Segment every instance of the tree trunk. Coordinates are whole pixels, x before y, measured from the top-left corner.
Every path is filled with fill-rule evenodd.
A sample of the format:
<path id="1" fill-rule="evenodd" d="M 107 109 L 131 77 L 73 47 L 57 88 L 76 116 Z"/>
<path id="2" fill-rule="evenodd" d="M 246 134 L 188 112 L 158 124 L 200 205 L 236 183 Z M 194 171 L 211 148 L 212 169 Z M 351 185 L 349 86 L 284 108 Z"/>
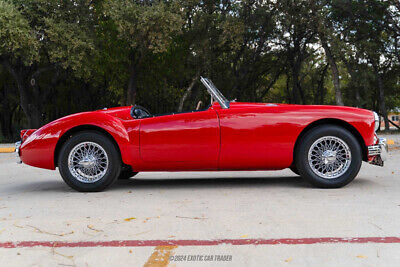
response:
<path id="1" fill-rule="evenodd" d="M 325 38 L 321 36 L 321 42 L 324 49 L 327 60 L 331 68 L 333 83 L 335 91 L 335 95 L 336 105 L 343 106 L 344 106 L 341 90 L 340 84 L 339 73 L 337 65 L 330 49 Z"/>
<path id="2" fill-rule="evenodd" d="M 360 89 L 359 91 L 358 85 L 355 90 L 356 106 L 357 107 L 362 107 L 361 102 Z"/>
<path id="3" fill-rule="evenodd" d="M 11 140 L 12 136 L 11 129 L 10 130 L 12 117 L 12 112 L 9 108 L 9 106 L 3 103 L 4 108 L 0 117 L 0 121 L 1 135 L 7 140 Z"/>
<path id="4" fill-rule="evenodd" d="M 267 87 L 262 91 L 261 96 L 262 97 L 256 98 L 261 101 L 263 100 L 263 99 L 267 94 L 270 90 L 275 84 L 278 79 L 281 75 L 284 69 L 284 67 L 281 67 L 278 72 L 277 71 L 275 75 Z"/>
<path id="5" fill-rule="evenodd" d="M 384 119 L 385 129 L 387 132 L 389 129 L 389 123 L 386 105 L 384 89 L 382 78 L 380 73 L 379 72 L 377 67 L 375 65 L 374 68 L 378 84 L 379 94 L 379 106 L 380 112 Z"/>
<path id="6" fill-rule="evenodd" d="M 300 86 L 300 82 L 299 78 L 301 69 L 302 61 L 302 56 L 301 52 L 300 43 L 296 38 L 294 41 L 294 47 L 291 52 L 289 56 L 289 60 L 291 68 L 292 80 L 291 78 L 292 86 L 292 101 L 296 104 L 301 104 L 301 97 L 300 90 L 301 90 Z"/>
<path id="7" fill-rule="evenodd" d="M 131 56 L 130 75 L 127 89 L 126 94 L 126 105 L 134 105 L 136 104 L 137 86 L 137 78 L 139 67 L 143 57 L 143 55 L 133 53 Z"/>
<path id="8" fill-rule="evenodd" d="M 184 103 L 191 93 L 192 90 L 194 86 L 200 75 L 200 71 L 197 71 L 196 75 L 193 78 L 190 84 L 187 89 L 186 89 L 184 94 L 181 99 L 178 108 L 178 112 L 182 112 L 184 104 Z"/>
<path id="9" fill-rule="evenodd" d="M 345 65 L 351 77 L 351 82 L 352 80 L 353 84 L 357 84 L 356 79 L 357 75 L 350 63 L 343 54 L 341 57 L 342 62 L 345 64 Z M 360 93 L 360 90 L 358 86 L 356 86 L 355 91 L 355 95 L 356 103 L 353 103 L 354 106 L 358 107 L 362 107 L 363 105 Z"/>
<path id="10" fill-rule="evenodd" d="M 3 90 L 1 96 L 0 102 L 0 106 L 2 107 L 0 110 L 0 123 L 1 135 L 7 140 L 11 140 L 12 136 L 11 125 L 13 110 L 10 106 L 9 98 L 6 96 L 9 95 L 8 90 L 8 83 L 6 80 L 3 86 Z"/>
<path id="11" fill-rule="evenodd" d="M 290 83 L 289 79 L 290 80 L 289 72 L 287 69 L 286 74 L 286 89 L 287 99 L 289 104 L 292 104 L 292 96 L 290 92 L 290 88 L 289 88 Z"/>
<path id="12" fill-rule="evenodd" d="M 135 105 L 136 99 L 137 86 L 136 79 L 136 68 L 135 66 L 131 66 L 131 71 L 129 80 L 128 85 L 126 99 L 126 105 Z"/>
<path id="13" fill-rule="evenodd" d="M 300 67 L 297 65 L 299 64 L 295 64 L 292 69 L 292 82 L 293 98 L 292 98 L 295 104 L 300 104 L 300 94 L 299 81 L 299 77 Z"/>
<path id="14" fill-rule="evenodd" d="M 318 82 L 317 90 L 316 95 L 314 99 L 315 99 L 315 103 L 323 105 L 324 103 L 324 82 L 327 70 L 328 65 L 326 65 L 323 69 L 321 75 L 321 76 Z"/>
<path id="15" fill-rule="evenodd" d="M 24 75 L 23 66 L 17 71 L 7 60 L 3 59 L 2 61 L 3 65 L 10 73 L 14 79 L 17 85 L 18 90 L 20 99 L 20 104 L 23 111 L 27 118 L 28 122 L 28 126 L 31 128 L 39 128 L 41 125 L 41 113 L 37 107 L 34 102 L 34 98 L 30 95 L 28 91 L 28 87 L 25 82 L 27 79 L 27 75 Z"/>
<path id="16" fill-rule="evenodd" d="M 13 118 L 14 114 L 17 109 L 18 105 L 17 105 L 12 108 L 9 105 L 10 111 L 7 113 L 9 113 L 9 117 L 6 118 L 6 122 L 5 126 L 6 130 L 6 135 L 4 136 L 8 137 L 9 140 L 14 141 L 13 139 L 14 137 L 13 120 Z"/>

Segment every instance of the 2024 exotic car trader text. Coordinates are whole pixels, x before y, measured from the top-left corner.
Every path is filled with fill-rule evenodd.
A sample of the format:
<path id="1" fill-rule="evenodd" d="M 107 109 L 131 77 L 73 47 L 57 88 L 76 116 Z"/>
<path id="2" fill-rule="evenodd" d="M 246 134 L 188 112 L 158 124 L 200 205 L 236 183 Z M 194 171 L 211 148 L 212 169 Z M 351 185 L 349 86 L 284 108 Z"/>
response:
<path id="1" fill-rule="evenodd" d="M 208 78 L 201 78 L 202 82 L 211 96 L 211 106 L 190 112 L 153 115 L 146 109 L 140 106 L 113 108 L 75 114 L 58 119 L 40 128 L 21 131 L 21 141 L 16 143 L 16 151 L 20 162 L 40 168 L 51 169 L 58 168 L 64 181 L 71 187 L 79 191 L 100 191 L 111 185 L 117 179 L 127 179 L 143 171 L 196 171 L 275 170 L 289 168 L 316 186 L 326 188 L 342 187 L 352 181 L 358 173 L 363 161 L 382 166 L 387 156 L 386 140 L 377 137 L 376 132 L 380 120 L 376 112 L 350 107 L 256 103 L 241 103 L 227 100 Z"/>

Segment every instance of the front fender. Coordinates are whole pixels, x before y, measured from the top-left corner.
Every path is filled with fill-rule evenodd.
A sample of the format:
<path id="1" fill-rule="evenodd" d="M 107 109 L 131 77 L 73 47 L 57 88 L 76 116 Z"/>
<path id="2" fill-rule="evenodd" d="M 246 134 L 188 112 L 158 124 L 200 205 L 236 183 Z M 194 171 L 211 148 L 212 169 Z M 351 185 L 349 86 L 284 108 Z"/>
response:
<path id="1" fill-rule="evenodd" d="M 121 152 L 121 156 L 123 160 L 130 157 L 128 148 L 130 143 L 129 136 L 123 124 L 120 119 L 98 111 L 93 112 L 85 112 L 72 115 L 61 118 L 43 126 L 28 137 L 22 144 L 20 148 L 20 153 L 21 159 L 25 164 L 46 169 L 55 169 L 55 164 L 54 162 L 57 143 L 59 142 L 62 137 L 76 127 L 87 126 L 92 126 L 100 128 L 112 136 L 116 142 Z"/>

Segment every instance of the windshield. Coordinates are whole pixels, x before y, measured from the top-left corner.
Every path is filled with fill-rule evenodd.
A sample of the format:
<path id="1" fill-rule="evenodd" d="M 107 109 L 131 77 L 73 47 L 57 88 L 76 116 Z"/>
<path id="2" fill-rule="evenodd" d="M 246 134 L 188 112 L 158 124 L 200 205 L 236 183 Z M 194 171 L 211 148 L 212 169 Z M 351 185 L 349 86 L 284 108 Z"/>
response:
<path id="1" fill-rule="evenodd" d="M 205 78 L 201 77 L 201 81 L 203 84 L 207 89 L 212 98 L 216 99 L 218 101 L 222 108 L 226 109 L 229 108 L 230 103 L 225 97 L 216 87 L 212 82 L 212 81 L 207 78 Z"/>

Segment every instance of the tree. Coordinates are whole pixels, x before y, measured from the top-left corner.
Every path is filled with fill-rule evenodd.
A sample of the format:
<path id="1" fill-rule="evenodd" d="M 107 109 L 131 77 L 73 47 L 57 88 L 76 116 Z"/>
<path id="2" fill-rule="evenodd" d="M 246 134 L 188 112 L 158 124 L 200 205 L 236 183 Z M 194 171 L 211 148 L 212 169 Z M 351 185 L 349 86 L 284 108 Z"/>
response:
<path id="1" fill-rule="evenodd" d="M 69 69 L 78 76 L 85 76 L 85 72 L 89 69 L 86 63 L 93 57 L 91 53 L 95 50 L 93 46 L 93 8 L 85 0 L 73 1 L 64 1 L 60 3 L 52 1 L 36 0 L 27 2 L 20 0 L 7 1 L 1 0 L 0 5 L 0 32 L 1 42 L 0 58 L 3 65 L 14 78 L 19 93 L 21 106 L 27 118 L 29 127 L 36 128 L 42 126 L 43 116 L 43 108 L 48 92 L 38 84 L 40 76 L 58 68 Z"/>
<path id="2" fill-rule="evenodd" d="M 345 1 L 346 3 L 335 6 L 336 12 L 336 17 L 340 19 L 343 29 L 342 33 L 345 37 L 347 42 L 356 49 L 359 60 L 368 62 L 375 76 L 376 82 L 378 88 L 379 110 L 385 121 L 385 129 L 389 130 L 389 122 L 387 116 L 387 108 L 385 96 L 384 79 L 385 73 L 392 67 L 392 58 L 388 52 L 388 35 L 384 25 L 386 11 L 388 8 L 388 3 L 377 0 L 372 0 L 365 3 L 352 0 Z"/>
<path id="3" fill-rule="evenodd" d="M 335 101 L 337 105 L 344 106 L 341 89 L 339 69 L 337 63 L 338 59 L 335 55 L 334 52 L 340 53 L 337 48 L 340 44 L 340 40 L 338 40 L 338 35 L 339 29 L 335 29 L 334 22 L 331 18 L 332 7 L 328 1 L 321 1 L 319 4 L 319 11 L 314 13 L 316 20 L 314 24 L 319 38 L 322 46 L 324 50 L 327 61 L 331 69 L 332 79 L 335 90 Z"/>
<path id="4" fill-rule="evenodd" d="M 27 67 L 37 60 L 39 56 L 38 51 L 39 43 L 28 21 L 23 15 L 21 11 L 17 9 L 15 5 L 7 1 L 0 1 L 0 60 L 5 69 L 11 74 L 14 79 L 17 86 L 20 97 L 21 106 L 28 119 L 28 124 L 32 127 L 37 127 L 40 123 L 38 118 L 40 115 L 38 109 L 32 102 L 32 93 L 28 91 L 27 87 L 29 82 L 26 78 Z"/>
<path id="5" fill-rule="evenodd" d="M 39 0 L 0 0 L 0 140 L 11 140 L 18 135 L 17 130 L 25 127 L 36 128 L 47 122 L 71 113 L 127 104 L 139 103 L 147 107 L 155 114 L 176 111 L 192 110 L 198 101 L 208 102 L 209 97 L 201 87 L 199 76 L 208 76 L 228 98 L 251 102 L 274 102 L 316 104 L 342 104 L 376 110 L 384 114 L 400 105 L 400 5 L 398 0 L 308 0 L 235 0 L 208 1 L 186 0 L 69 0 L 61 1 Z"/>
<path id="6" fill-rule="evenodd" d="M 125 101 L 126 105 L 135 104 L 137 88 L 137 80 L 140 73 L 140 67 L 145 56 L 149 53 L 158 53 L 165 52 L 172 41 L 173 35 L 180 31 L 182 26 L 183 21 L 175 6 L 167 1 L 139 1 L 120 0 L 116 1 L 107 1 L 104 11 L 107 19 L 108 17 L 115 23 L 118 33 L 118 37 L 126 44 L 126 56 L 129 60 L 129 78 L 126 91 Z"/>
<path id="7" fill-rule="evenodd" d="M 289 99 L 295 103 L 305 103 L 304 92 L 299 78 L 303 63 L 311 53 L 311 49 L 310 44 L 315 43 L 316 33 L 314 29 L 314 14 L 319 11 L 318 6 L 314 1 L 307 1 L 303 0 L 299 1 L 284 0 L 276 2 L 276 7 L 278 11 L 276 19 L 277 27 L 279 34 L 277 38 L 276 45 L 280 46 L 283 51 L 284 49 L 285 59 L 288 64 L 287 66 L 291 75 L 292 91 Z"/>

